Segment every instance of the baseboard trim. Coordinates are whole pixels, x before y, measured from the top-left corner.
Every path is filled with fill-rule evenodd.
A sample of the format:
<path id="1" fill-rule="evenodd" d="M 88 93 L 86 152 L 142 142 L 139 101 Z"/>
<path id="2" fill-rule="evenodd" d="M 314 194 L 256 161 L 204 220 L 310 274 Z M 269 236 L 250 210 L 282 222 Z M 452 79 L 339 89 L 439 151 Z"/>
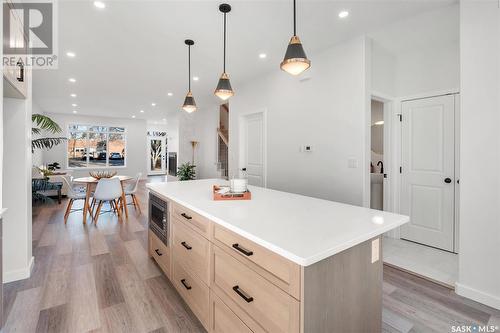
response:
<path id="1" fill-rule="evenodd" d="M 495 296 L 490 294 L 470 287 L 457 282 L 455 288 L 455 292 L 459 295 L 473 300 L 494 308 L 500 310 L 500 297 Z"/>
<path id="2" fill-rule="evenodd" d="M 34 267 L 35 258 L 32 256 L 28 264 L 25 268 L 17 270 L 4 272 L 3 277 L 3 283 L 7 283 L 16 281 L 26 279 L 30 277 L 33 269 Z"/>

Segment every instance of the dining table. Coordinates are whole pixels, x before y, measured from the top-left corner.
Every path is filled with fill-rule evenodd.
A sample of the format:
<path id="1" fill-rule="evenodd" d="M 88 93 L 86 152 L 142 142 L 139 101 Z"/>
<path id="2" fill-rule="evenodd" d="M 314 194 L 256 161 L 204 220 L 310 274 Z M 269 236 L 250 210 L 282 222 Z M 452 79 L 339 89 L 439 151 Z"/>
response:
<path id="1" fill-rule="evenodd" d="M 97 185 L 99 179 L 91 176 L 83 177 L 73 179 L 74 183 L 82 184 L 86 184 L 86 194 L 83 211 L 83 224 L 86 224 L 87 213 L 90 209 L 90 198 L 91 192 L 93 187 Z M 128 211 L 125 193 L 124 183 L 130 180 L 134 177 L 123 175 L 116 175 L 111 178 L 118 178 L 120 181 L 122 192 L 121 196 L 122 206 L 125 213 L 126 218 L 128 219 Z M 117 209 L 121 209 L 118 206 Z"/>

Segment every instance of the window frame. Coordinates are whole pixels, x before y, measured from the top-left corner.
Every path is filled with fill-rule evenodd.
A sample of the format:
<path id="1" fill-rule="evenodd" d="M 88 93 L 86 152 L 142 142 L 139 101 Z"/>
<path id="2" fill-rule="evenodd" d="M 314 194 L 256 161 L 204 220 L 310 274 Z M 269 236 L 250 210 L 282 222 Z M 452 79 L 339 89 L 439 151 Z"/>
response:
<path id="1" fill-rule="evenodd" d="M 66 127 L 67 134 L 68 140 L 66 140 L 66 169 L 71 170 L 83 170 L 106 169 L 122 169 L 127 167 L 128 149 L 127 135 L 128 131 L 126 126 L 116 125 L 111 125 L 80 123 L 68 123 Z M 71 133 L 93 133 L 91 132 L 103 134 L 106 134 L 106 162 L 105 166 L 89 166 L 90 157 L 87 153 L 86 160 L 86 167 L 71 167 L 69 161 L 69 154 L 68 150 L 70 138 Z M 122 166 L 113 166 L 109 165 L 109 135 L 110 133 L 123 135 L 124 141 L 125 150 L 124 163 Z M 89 129 L 93 127 L 104 127 L 108 130 L 104 132 L 98 131 L 92 131 Z M 72 130 L 71 127 L 76 127 L 79 126 L 83 126 L 87 127 L 87 130 Z M 123 128 L 124 132 L 109 131 L 110 128 Z M 89 139 L 87 134 L 85 150 L 89 151 Z"/>

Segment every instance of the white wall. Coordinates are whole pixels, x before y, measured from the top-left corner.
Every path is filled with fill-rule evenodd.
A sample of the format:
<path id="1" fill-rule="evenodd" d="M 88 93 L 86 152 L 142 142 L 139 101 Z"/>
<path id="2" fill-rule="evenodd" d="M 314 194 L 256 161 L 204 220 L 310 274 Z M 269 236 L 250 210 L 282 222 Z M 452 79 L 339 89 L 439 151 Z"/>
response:
<path id="1" fill-rule="evenodd" d="M 267 184 L 270 188 L 359 205 L 364 204 L 363 191 L 366 180 L 366 171 L 369 165 L 366 133 L 369 104 L 366 83 L 366 39 L 360 38 L 342 43 L 320 54 L 310 55 L 313 67 L 301 76 L 294 77 L 278 69 L 261 78 L 238 87 L 236 94 L 230 101 L 230 146 L 229 153 L 231 174 L 237 174 L 239 150 L 239 119 L 242 114 L 267 109 Z M 197 134 L 210 148 L 204 145 L 203 155 L 204 165 L 208 169 L 201 172 L 203 176 L 214 176 L 215 146 L 215 134 L 218 105 L 197 114 Z M 300 152 L 299 148 L 304 145 L 311 145 L 314 151 L 307 153 Z M 350 158 L 357 160 L 358 168 L 348 168 L 348 162 Z M 301 83 L 302 78 L 310 78 Z"/>
<path id="2" fill-rule="evenodd" d="M 144 176 L 147 175 L 147 153 L 146 149 L 147 139 L 147 126 L 145 120 L 135 119 L 126 119 L 90 116 L 47 113 L 45 114 L 50 117 L 55 121 L 63 128 L 65 136 L 68 136 L 68 124 L 84 124 L 110 126 L 121 126 L 126 128 L 126 139 L 127 143 L 126 152 L 126 167 L 112 169 L 123 175 L 135 176 L 140 171 Z M 48 163 L 59 162 L 63 168 L 67 168 L 67 144 L 62 144 L 48 151 L 43 151 L 43 163 Z M 82 170 L 74 169 L 73 176 L 77 177 L 82 176 L 88 176 L 89 169 Z"/>
<path id="3" fill-rule="evenodd" d="M 499 171 L 500 159 L 500 64 L 500 12 L 497 1 L 461 1 L 461 22 L 460 26 L 461 44 L 461 138 L 460 161 L 461 174 L 460 181 L 460 239 L 459 276 L 456 290 L 459 294 L 500 309 L 500 175 Z"/>
<path id="4" fill-rule="evenodd" d="M 3 277 L 4 283 L 29 277 L 33 263 L 32 252 L 32 217 L 31 194 L 31 111 L 31 97 L 25 99 L 3 98 L 3 120 L 4 124 L 3 141 L 8 143 L 4 145 L 3 186 L 3 206 L 8 209 L 3 218 Z M 31 88 L 28 88 L 28 96 L 31 96 Z"/>
<path id="5" fill-rule="evenodd" d="M 208 178 L 218 178 L 222 175 L 217 170 L 217 133 L 216 131 L 219 125 L 219 105 L 212 105 L 211 107 L 202 110 L 196 115 L 195 120 L 196 137 L 199 142 L 196 156 L 196 160 L 198 176 L 199 179 Z M 229 164 L 235 163 L 229 155 Z M 232 118 L 231 107 L 230 105 L 229 117 Z"/>
<path id="6" fill-rule="evenodd" d="M 36 149 L 32 155 L 32 165 L 35 166 L 39 166 L 44 163 L 43 162 L 43 151 L 39 149 Z M 32 114 L 44 114 L 44 112 L 43 111 L 35 101 L 33 101 L 32 106 Z M 43 137 L 43 135 L 39 135 L 34 137 L 35 138 L 39 137 Z"/>

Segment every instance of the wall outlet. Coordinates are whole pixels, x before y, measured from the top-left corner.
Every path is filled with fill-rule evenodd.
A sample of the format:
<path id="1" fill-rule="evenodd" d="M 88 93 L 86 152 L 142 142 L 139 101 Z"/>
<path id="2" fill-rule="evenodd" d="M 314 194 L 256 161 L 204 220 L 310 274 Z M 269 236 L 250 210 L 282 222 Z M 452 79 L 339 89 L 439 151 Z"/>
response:
<path id="1" fill-rule="evenodd" d="M 348 168 L 356 168 L 358 167 L 358 163 L 357 159 L 353 158 L 349 158 L 348 161 Z"/>
<path id="2" fill-rule="evenodd" d="M 304 147 L 304 152 L 311 152 L 312 150 L 312 146 L 308 145 L 307 145 L 305 146 Z"/>

